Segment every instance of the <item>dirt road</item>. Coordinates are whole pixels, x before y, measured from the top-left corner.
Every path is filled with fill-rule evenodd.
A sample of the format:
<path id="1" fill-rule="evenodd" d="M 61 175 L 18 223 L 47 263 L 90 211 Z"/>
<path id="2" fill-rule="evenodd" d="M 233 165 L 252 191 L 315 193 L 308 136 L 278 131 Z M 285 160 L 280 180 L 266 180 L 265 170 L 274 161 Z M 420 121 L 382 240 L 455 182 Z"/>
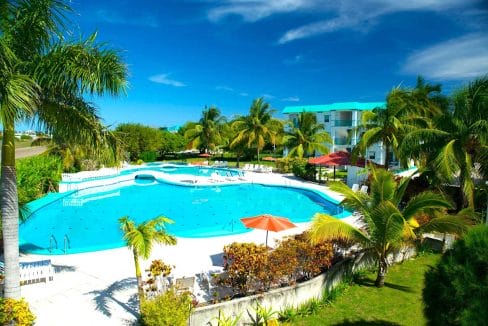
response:
<path id="1" fill-rule="evenodd" d="M 16 158 L 23 158 L 32 156 L 40 154 L 46 151 L 47 150 L 47 146 L 35 146 L 33 147 L 28 147 L 20 148 L 16 149 Z M 1 155 L 1 151 L 0 149 L 0 153 Z"/>

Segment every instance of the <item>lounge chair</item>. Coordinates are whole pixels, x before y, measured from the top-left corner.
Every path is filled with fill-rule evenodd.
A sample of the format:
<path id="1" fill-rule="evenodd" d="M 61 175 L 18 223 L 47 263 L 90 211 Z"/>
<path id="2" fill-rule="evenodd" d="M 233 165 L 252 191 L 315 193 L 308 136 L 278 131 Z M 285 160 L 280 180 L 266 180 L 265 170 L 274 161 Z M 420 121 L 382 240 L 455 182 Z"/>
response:
<path id="1" fill-rule="evenodd" d="M 367 194 L 368 188 L 368 186 L 366 185 L 362 185 L 360 189 L 360 192 L 364 194 Z"/>
<path id="2" fill-rule="evenodd" d="M 51 264 L 51 260 L 39 260 L 41 261 L 25 262 L 20 262 L 19 265 L 20 277 L 20 281 L 21 285 L 33 284 L 35 283 L 52 281 L 54 277 L 54 269 Z M 4 263 L 0 261 L 0 274 L 4 274 Z"/>
<path id="3" fill-rule="evenodd" d="M 353 184 L 351 188 L 351 190 L 355 192 L 359 191 L 359 184 Z"/>
<path id="4" fill-rule="evenodd" d="M 183 277 L 181 278 L 177 278 L 175 281 L 175 286 L 177 293 L 189 292 L 193 294 L 195 282 L 195 277 Z"/>

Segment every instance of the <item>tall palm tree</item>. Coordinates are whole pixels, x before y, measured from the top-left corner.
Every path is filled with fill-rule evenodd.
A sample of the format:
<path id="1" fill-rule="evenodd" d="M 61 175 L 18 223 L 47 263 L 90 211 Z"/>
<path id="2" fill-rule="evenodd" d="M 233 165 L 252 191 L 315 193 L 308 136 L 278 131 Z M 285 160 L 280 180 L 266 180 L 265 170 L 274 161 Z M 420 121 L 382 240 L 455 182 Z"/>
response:
<path id="1" fill-rule="evenodd" d="M 327 154 L 328 152 L 328 148 L 324 143 L 332 143 L 332 139 L 329 133 L 325 131 L 324 125 L 317 122 L 317 119 L 315 114 L 311 112 L 301 112 L 298 117 L 296 126 L 293 122 L 289 122 L 290 130 L 285 132 L 285 141 L 289 149 L 288 156 L 291 157 L 295 156 L 301 158 L 304 156 L 308 157 L 314 155 L 315 152 Z"/>
<path id="2" fill-rule="evenodd" d="M 388 94 L 385 109 L 377 108 L 363 113 L 360 129 L 365 130 L 358 144 L 353 150 L 353 157 L 359 157 L 370 146 L 376 143 L 382 143 L 384 150 L 385 169 L 388 169 L 388 165 L 391 159 L 392 152 L 405 165 L 410 158 L 408 151 L 401 151 L 400 146 L 405 135 L 419 127 L 426 127 L 431 118 L 439 115 L 446 106 L 445 99 L 440 93 L 440 85 L 433 85 L 426 83 L 424 79 L 419 75 L 415 88 L 411 89 L 406 88 L 396 87 Z"/>
<path id="3" fill-rule="evenodd" d="M 425 232 L 439 231 L 459 234 L 467 230 L 464 220 L 458 217 L 446 215 L 444 210 L 451 208 L 451 204 L 442 195 L 426 191 L 411 198 L 405 205 L 401 202 L 410 179 L 403 179 L 397 184 L 392 173 L 383 169 L 372 169 L 371 193 L 367 194 L 352 191 L 347 185 L 337 182 L 331 183 L 331 189 L 344 195 L 344 199 L 341 204 L 348 208 L 359 212 L 362 216 L 363 228 L 356 227 L 326 214 L 317 213 L 314 217 L 310 232 L 311 240 L 315 242 L 338 239 L 351 241 L 360 245 L 363 262 L 375 262 L 377 266 L 377 278 L 374 284 L 378 287 L 383 286 L 388 269 L 388 255 L 405 243 L 415 239 Z M 465 216 L 470 212 L 461 212 L 461 216 Z"/>
<path id="4" fill-rule="evenodd" d="M 452 182 L 455 178 L 459 178 L 460 189 L 464 207 L 474 208 L 474 195 L 475 187 L 473 176 L 475 169 L 475 165 L 478 165 L 478 172 L 486 179 L 488 175 L 488 75 L 472 82 L 466 87 L 456 93 L 452 100 L 452 110 L 447 110 L 441 115 L 433 119 L 432 125 L 416 129 L 407 134 L 401 147 L 402 151 L 409 152 L 410 156 L 418 161 L 424 161 L 428 166 L 429 170 L 434 172 L 435 176 L 442 181 Z"/>
<path id="5" fill-rule="evenodd" d="M 120 226 L 125 236 L 123 236 L 128 248 L 132 250 L 138 287 L 138 292 L 140 303 L 144 300 L 144 293 L 141 270 L 138 258 L 149 259 L 154 243 L 158 243 L 168 245 L 175 245 L 177 241 L 175 237 L 167 233 L 164 228 L 165 224 L 172 223 L 174 222 L 166 217 L 160 216 L 136 225 L 130 218 L 126 216 L 119 219 Z"/>
<path id="6" fill-rule="evenodd" d="M 0 91 L 0 116 L 3 132 L 0 186 L 2 190 L 1 201 L 4 247 L 5 271 L 5 281 L 4 292 L 6 297 L 20 298 L 18 228 L 18 201 L 15 168 L 14 129 L 16 121 L 30 119 L 37 122 L 51 133 L 55 131 L 66 139 L 94 146 L 111 141 L 99 120 L 95 108 L 83 99 L 84 94 L 110 94 L 115 95 L 125 90 L 127 71 L 117 52 L 95 43 L 96 34 L 78 42 L 64 42 L 63 31 L 67 29 L 65 14 L 70 11 L 69 7 L 60 0 L 27 0 L 23 1 L 1 1 L 0 6 Z"/>
<path id="7" fill-rule="evenodd" d="M 231 144 L 231 147 L 244 142 L 248 148 L 255 148 L 256 150 L 258 162 L 260 158 L 259 154 L 268 140 L 274 144 L 276 140 L 275 138 L 282 128 L 282 124 L 279 120 L 273 119 L 272 114 L 275 112 L 270 107 L 269 103 L 265 102 L 263 97 L 254 99 L 250 108 L 249 115 L 238 117 L 233 123 L 233 128 L 238 132 Z"/>
<path id="8" fill-rule="evenodd" d="M 220 110 L 217 108 L 212 106 L 203 110 L 199 123 L 195 124 L 185 132 L 185 138 L 189 139 L 193 148 L 198 148 L 206 153 L 210 150 L 214 150 L 221 143 L 223 138 L 222 131 L 222 127 L 225 122 L 225 117 L 221 116 Z"/>

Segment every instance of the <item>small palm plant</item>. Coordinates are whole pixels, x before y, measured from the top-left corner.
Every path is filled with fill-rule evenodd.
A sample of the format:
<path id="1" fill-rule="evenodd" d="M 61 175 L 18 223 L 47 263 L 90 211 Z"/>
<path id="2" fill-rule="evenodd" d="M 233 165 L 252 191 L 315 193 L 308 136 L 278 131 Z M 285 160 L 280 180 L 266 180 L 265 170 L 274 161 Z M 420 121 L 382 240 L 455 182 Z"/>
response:
<path id="1" fill-rule="evenodd" d="M 137 225 L 127 216 L 119 219 L 120 227 L 124 234 L 123 237 L 126 242 L 128 248 L 132 249 L 136 273 L 138 288 L 138 292 L 140 303 L 144 300 L 144 294 L 141 270 L 139 263 L 139 258 L 148 259 L 151 253 L 153 247 L 153 243 L 159 243 L 169 245 L 176 245 L 176 238 L 173 236 L 168 234 L 164 228 L 164 225 L 168 223 L 174 223 L 171 219 L 161 216 L 155 218 L 141 223 Z"/>
<path id="2" fill-rule="evenodd" d="M 410 179 L 406 178 L 401 180 L 397 183 L 392 173 L 383 169 L 378 170 L 371 168 L 372 174 L 371 193 L 367 194 L 352 191 L 347 185 L 339 182 L 331 183 L 331 189 L 345 195 L 342 203 L 346 208 L 354 210 L 361 214 L 364 227 L 360 228 L 353 226 L 326 214 L 319 213 L 315 215 L 310 234 L 312 242 L 316 242 L 332 240 L 345 240 L 359 244 L 361 248 L 361 259 L 354 262 L 361 264 L 376 263 L 378 269 L 375 283 L 376 287 L 382 287 L 388 270 L 388 256 L 407 242 L 417 239 L 422 233 L 435 231 L 459 234 L 463 233 L 467 229 L 466 218 L 470 213 L 462 210 L 457 216 L 447 215 L 446 210 L 451 208 L 451 204 L 442 195 L 428 191 L 420 193 L 413 197 L 406 203 L 402 203 L 402 199 Z"/>

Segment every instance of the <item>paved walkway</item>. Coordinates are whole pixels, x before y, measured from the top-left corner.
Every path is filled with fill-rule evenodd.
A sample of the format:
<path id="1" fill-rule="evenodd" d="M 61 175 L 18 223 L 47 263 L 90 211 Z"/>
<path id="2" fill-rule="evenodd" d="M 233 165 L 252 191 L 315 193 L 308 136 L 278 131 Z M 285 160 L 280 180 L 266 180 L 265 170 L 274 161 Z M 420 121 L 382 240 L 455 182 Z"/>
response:
<path id="1" fill-rule="evenodd" d="M 37 318 L 36 325 L 121 325 L 132 324 L 137 318 L 136 282 L 132 254 L 127 248 L 115 249 L 89 253 L 54 256 L 27 255 L 21 258 L 22 262 L 49 258 L 57 270 L 53 282 L 22 286 L 22 294 L 27 300 Z M 220 256 L 224 245 L 234 242 L 253 242 L 265 244 L 265 231 L 254 230 L 244 234 L 203 239 L 178 238 L 177 246 L 155 246 L 150 259 L 141 262 L 142 268 L 147 268 L 152 260 L 158 259 L 175 266 L 174 277 L 189 276 L 222 268 L 214 258 Z M 253 182 L 263 182 L 289 184 L 301 184 L 295 179 L 275 174 L 256 174 L 251 175 Z M 273 244 L 275 239 L 294 233 L 300 233 L 308 227 L 309 223 L 300 223 L 297 228 L 278 233 L 270 232 L 268 244 Z M 324 186 L 306 184 L 311 187 L 324 190 Z M 205 295 L 199 292 L 196 299 L 203 300 Z"/>
<path id="2" fill-rule="evenodd" d="M 49 148 L 46 146 L 32 146 L 34 147 L 30 147 L 16 148 L 15 153 L 15 155 L 17 159 L 22 158 L 33 156 L 40 154 L 46 151 Z M 0 156 L 1 154 L 1 147 L 0 149 Z"/>

